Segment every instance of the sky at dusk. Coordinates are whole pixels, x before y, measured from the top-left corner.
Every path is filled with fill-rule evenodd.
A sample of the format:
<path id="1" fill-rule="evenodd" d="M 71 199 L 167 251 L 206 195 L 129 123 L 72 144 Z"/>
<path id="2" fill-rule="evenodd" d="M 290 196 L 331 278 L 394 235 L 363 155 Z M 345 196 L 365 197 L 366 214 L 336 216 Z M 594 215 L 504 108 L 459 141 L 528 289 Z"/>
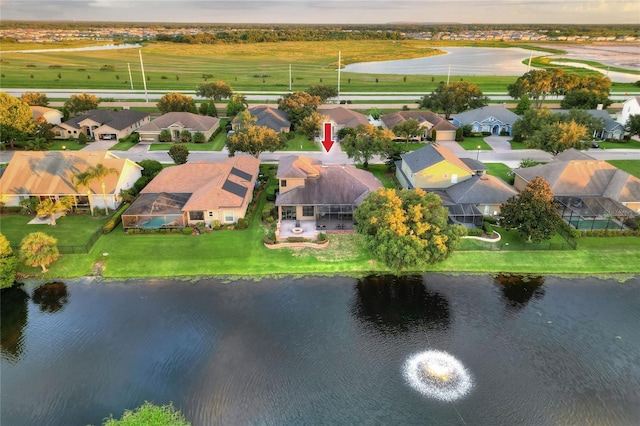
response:
<path id="1" fill-rule="evenodd" d="M 499 24 L 518 23 L 563 24 L 640 24 L 640 0 L 390 0 L 335 0 L 321 1 L 291 0 L 65 0 L 0 0 L 0 19 L 5 20 L 52 20 L 212 23 L 291 23 L 314 24 L 329 23 L 352 24 L 412 22 L 427 23 L 446 22 Z"/>

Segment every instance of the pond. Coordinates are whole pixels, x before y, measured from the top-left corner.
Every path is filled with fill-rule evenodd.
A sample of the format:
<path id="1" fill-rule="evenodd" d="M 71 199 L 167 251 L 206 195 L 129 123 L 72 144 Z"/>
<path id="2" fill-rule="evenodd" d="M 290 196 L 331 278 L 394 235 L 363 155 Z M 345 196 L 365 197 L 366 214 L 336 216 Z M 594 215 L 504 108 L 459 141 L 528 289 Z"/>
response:
<path id="1" fill-rule="evenodd" d="M 540 425 L 573 424 L 627 425 L 640 423 L 640 331 L 638 325 L 640 306 L 640 277 L 623 282 L 586 278 L 459 276 L 428 274 L 423 276 L 354 278 L 316 277 L 223 282 L 213 279 L 194 281 L 151 280 L 108 282 L 85 279 L 3 290 L 1 301 L 1 425 L 97 425 L 112 412 L 118 418 L 125 409 L 137 407 L 147 400 L 159 404 L 174 403 L 194 425 L 231 424 L 337 424 Z"/>
<path id="2" fill-rule="evenodd" d="M 374 62 L 367 62 L 350 64 L 343 67 L 342 72 L 381 74 L 432 75 L 461 75 L 497 75 L 518 76 L 527 72 L 528 67 L 521 62 L 529 59 L 532 51 L 520 48 L 489 48 L 467 47 L 447 47 L 437 47 L 447 54 L 410 59 Z M 540 52 L 535 52 L 534 56 L 539 56 Z"/>

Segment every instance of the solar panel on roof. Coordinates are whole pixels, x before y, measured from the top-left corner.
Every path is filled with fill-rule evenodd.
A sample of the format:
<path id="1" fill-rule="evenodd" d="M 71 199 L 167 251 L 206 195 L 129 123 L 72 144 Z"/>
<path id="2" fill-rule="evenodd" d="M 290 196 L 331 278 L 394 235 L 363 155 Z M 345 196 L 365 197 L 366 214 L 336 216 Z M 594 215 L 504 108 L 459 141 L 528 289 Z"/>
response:
<path id="1" fill-rule="evenodd" d="M 252 177 L 250 174 L 238 169 L 234 167 L 233 166 L 230 172 L 232 174 L 248 181 L 250 181 Z"/>
<path id="2" fill-rule="evenodd" d="M 235 195 L 243 198 L 246 194 L 247 190 L 247 188 L 229 180 L 226 180 L 222 187 L 222 189 Z"/>

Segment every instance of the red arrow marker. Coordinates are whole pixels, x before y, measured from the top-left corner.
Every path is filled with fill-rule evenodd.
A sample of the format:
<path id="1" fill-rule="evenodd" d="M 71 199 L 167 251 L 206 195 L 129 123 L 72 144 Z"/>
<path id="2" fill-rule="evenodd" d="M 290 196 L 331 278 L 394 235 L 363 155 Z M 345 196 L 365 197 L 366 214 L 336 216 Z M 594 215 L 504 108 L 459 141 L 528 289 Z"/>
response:
<path id="1" fill-rule="evenodd" d="M 330 122 L 325 122 L 324 125 L 324 138 L 321 142 L 327 153 L 328 154 L 334 143 L 332 139 L 332 123 Z"/>

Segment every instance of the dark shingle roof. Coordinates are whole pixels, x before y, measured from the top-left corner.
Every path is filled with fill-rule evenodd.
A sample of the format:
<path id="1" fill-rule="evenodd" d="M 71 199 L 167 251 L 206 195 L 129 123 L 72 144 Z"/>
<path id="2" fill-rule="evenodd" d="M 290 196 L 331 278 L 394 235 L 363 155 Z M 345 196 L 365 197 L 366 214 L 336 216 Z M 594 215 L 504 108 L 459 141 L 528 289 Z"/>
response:
<path id="1" fill-rule="evenodd" d="M 415 173 L 419 172 L 427 168 L 446 160 L 458 166 L 468 170 L 470 172 L 474 172 L 467 165 L 447 149 L 439 145 L 427 144 L 423 148 L 401 155 L 403 162 Z"/>
<path id="2" fill-rule="evenodd" d="M 388 129 L 392 129 L 396 124 L 401 123 L 410 119 L 414 119 L 420 122 L 429 122 L 436 130 L 456 130 L 457 127 L 439 115 L 430 111 L 402 111 L 394 113 L 386 114 L 381 116 L 380 120 L 386 125 Z"/>
<path id="3" fill-rule="evenodd" d="M 517 194 L 517 192 L 514 188 L 495 176 L 489 175 L 474 175 L 471 178 L 447 188 L 445 191 L 454 202 L 458 204 L 501 204 L 507 201 L 508 198 Z"/>
<path id="4" fill-rule="evenodd" d="M 129 110 L 114 111 L 108 110 L 92 110 L 64 122 L 67 125 L 74 128 L 80 129 L 79 123 L 86 119 L 90 119 L 99 123 L 102 125 L 107 125 L 112 128 L 118 130 L 124 129 L 149 116 L 149 114 L 144 112 Z"/>
<path id="5" fill-rule="evenodd" d="M 260 106 L 255 106 L 248 109 L 249 113 L 256 118 L 255 125 L 269 128 L 277 132 L 280 132 L 282 128 L 290 128 L 291 124 L 288 118 L 288 114 L 285 112 L 278 109 L 262 105 Z M 232 122 L 234 123 L 238 123 L 240 118 L 237 115 Z"/>
<path id="6" fill-rule="evenodd" d="M 503 106 L 495 105 L 490 105 L 456 114 L 452 117 L 459 122 L 465 124 L 470 124 L 474 122 L 481 122 L 488 118 L 493 117 L 506 124 L 512 124 L 520 117 Z"/>

